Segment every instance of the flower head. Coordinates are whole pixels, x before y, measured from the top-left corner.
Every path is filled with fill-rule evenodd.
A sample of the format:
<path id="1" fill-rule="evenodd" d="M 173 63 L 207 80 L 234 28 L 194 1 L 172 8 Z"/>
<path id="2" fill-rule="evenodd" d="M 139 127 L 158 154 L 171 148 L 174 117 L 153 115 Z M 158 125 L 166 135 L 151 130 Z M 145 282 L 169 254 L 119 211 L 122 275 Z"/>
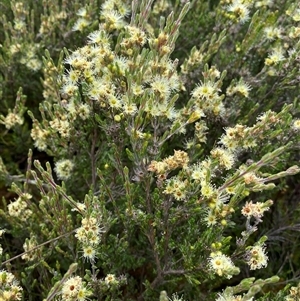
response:
<path id="1" fill-rule="evenodd" d="M 105 22 L 105 26 L 108 31 L 111 31 L 116 29 L 120 29 L 125 26 L 125 21 L 124 23 L 123 17 L 118 11 L 114 10 L 102 10 L 102 20 L 103 18 Z"/>
<path id="2" fill-rule="evenodd" d="M 247 1 L 237 0 L 233 0 L 231 4 L 227 7 L 227 11 L 233 14 L 233 15 L 239 23 L 244 23 L 250 19 L 249 13 L 250 15 L 249 6 L 246 2 Z"/>
<path id="3" fill-rule="evenodd" d="M 24 119 L 19 115 L 15 113 L 11 112 L 9 112 L 5 118 L 0 116 L 0 123 L 4 124 L 7 129 L 11 129 L 13 127 L 17 125 L 22 125 L 24 121 Z"/>
<path id="4" fill-rule="evenodd" d="M 23 289 L 19 286 L 19 282 L 18 281 L 13 274 L 4 270 L 0 270 L 0 299 L 3 300 L 21 300 L 22 298 L 22 293 Z"/>
<path id="5" fill-rule="evenodd" d="M 92 262 L 94 262 L 96 255 L 96 251 L 94 247 L 90 245 L 88 245 L 83 247 L 83 257 L 88 260 Z"/>
<path id="6" fill-rule="evenodd" d="M 123 108 L 123 113 L 127 115 L 135 115 L 138 110 L 137 106 L 135 105 L 137 104 L 131 103 L 132 104 L 128 103 L 124 103 Z"/>
<path id="7" fill-rule="evenodd" d="M 82 278 L 78 276 L 74 276 L 74 277 L 69 278 L 64 284 L 62 288 L 62 296 L 64 300 L 76 300 L 79 292 L 82 289 L 83 285 Z"/>
<path id="8" fill-rule="evenodd" d="M 247 252 L 246 256 L 247 260 L 247 264 L 249 265 L 251 270 L 261 269 L 262 268 L 267 266 L 268 257 L 266 254 L 266 249 L 265 245 L 258 245 L 251 247 Z"/>
<path id="9" fill-rule="evenodd" d="M 281 28 L 279 28 L 271 26 L 268 26 L 264 28 L 265 37 L 270 41 L 272 41 L 276 39 L 282 38 L 282 32 Z"/>
<path id="10" fill-rule="evenodd" d="M 273 65 L 277 65 L 278 64 L 285 59 L 283 49 L 281 48 L 276 48 L 269 54 L 268 58 L 265 59 L 265 65 L 269 66 Z"/>
<path id="11" fill-rule="evenodd" d="M 160 99 L 168 99 L 169 95 L 170 97 L 171 88 L 169 82 L 169 81 L 166 77 L 160 76 L 155 76 L 150 84 L 151 87 L 153 92 L 158 95 Z"/>
<path id="12" fill-rule="evenodd" d="M 213 83 L 212 82 L 208 82 L 206 83 L 202 83 L 195 88 L 192 93 L 192 96 L 197 99 L 198 98 L 202 99 L 203 98 L 207 99 L 211 97 L 215 92 L 216 89 L 215 88 Z"/>
<path id="13" fill-rule="evenodd" d="M 67 180 L 71 175 L 71 173 L 74 167 L 74 163 L 70 160 L 68 159 L 65 159 L 57 161 L 55 165 L 55 169 L 54 169 L 59 179 L 63 180 Z"/>
<path id="14" fill-rule="evenodd" d="M 292 128 L 296 131 L 300 131 L 300 119 L 296 119 L 296 121 L 295 119 L 292 125 Z"/>
<path id="15" fill-rule="evenodd" d="M 90 44 L 94 44 L 101 45 L 101 47 L 109 47 L 110 45 L 109 41 L 110 41 L 109 35 L 103 30 L 98 30 L 93 32 L 88 35 L 88 43 Z"/>
<path id="16" fill-rule="evenodd" d="M 252 217 L 252 216 L 256 218 L 260 218 L 263 216 L 264 212 L 269 210 L 269 206 L 273 203 L 268 202 L 268 204 L 262 203 L 263 202 L 252 203 L 252 201 L 248 202 L 246 202 L 246 203 L 242 209 L 242 211 L 241 211 L 244 216 L 248 218 Z"/>
<path id="17" fill-rule="evenodd" d="M 217 159 L 221 167 L 225 168 L 227 170 L 231 169 L 233 165 L 235 160 L 234 160 L 235 158 L 233 153 L 225 149 L 218 147 L 211 151 L 212 158 L 213 158 Z"/>
<path id="18" fill-rule="evenodd" d="M 243 79 L 241 78 L 238 83 L 237 83 L 233 86 L 231 86 L 227 89 L 226 94 L 230 96 L 234 94 L 238 94 L 247 98 L 249 97 L 249 93 L 251 89 L 251 86 L 249 84 L 245 83 Z"/>
<path id="19" fill-rule="evenodd" d="M 9 215 L 13 217 L 17 217 L 24 221 L 31 215 L 32 215 L 32 211 L 31 210 L 27 208 L 27 204 L 25 200 L 23 198 L 19 197 L 16 201 L 12 202 L 7 206 Z"/>
<path id="20" fill-rule="evenodd" d="M 206 218 L 205 216 L 204 220 L 206 223 L 207 227 L 209 227 L 213 226 L 217 224 L 217 219 L 216 215 L 212 210 L 208 210 L 207 213 Z"/>
<path id="21" fill-rule="evenodd" d="M 228 279 L 232 278 L 232 276 L 239 273 L 239 268 L 235 267 L 230 257 L 220 252 L 215 252 L 217 253 L 212 253 L 209 259 L 209 267 L 213 272 L 222 277 L 226 277 Z"/>
<path id="22" fill-rule="evenodd" d="M 118 281 L 115 275 L 113 274 L 107 274 L 107 275 L 104 280 L 107 286 L 111 286 L 117 284 L 118 282 Z"/>
<path id="23" fill-rule="evenodd" d="M 72 28 L 73 31 L 80 31 L 82 32 L 85 28 L 89 26 L 90 22 L 91 21 L 89 21 L 85 18 L 79 18 L 75 23 Z"/>

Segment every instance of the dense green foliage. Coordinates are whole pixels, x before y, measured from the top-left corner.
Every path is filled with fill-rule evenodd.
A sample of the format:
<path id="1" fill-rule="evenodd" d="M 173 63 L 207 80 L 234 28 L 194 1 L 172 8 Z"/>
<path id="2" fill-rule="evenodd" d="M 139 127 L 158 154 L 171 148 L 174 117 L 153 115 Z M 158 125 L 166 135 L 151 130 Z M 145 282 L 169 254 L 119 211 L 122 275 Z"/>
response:
<path id="1" fill-rule="evenodd" d="M 0 194 L 2 198 L 0 226 L 1 245 L 0 300 L 190 300 L 242 301 L 251 300 L 300 300 L 299 275 L 299 183 L 299 158 L 300 6 L 291 0 L 230 0 L 212 1 L 156 0 L 12 1 L 0 0 L 1 13 L 0 32 Z"/>

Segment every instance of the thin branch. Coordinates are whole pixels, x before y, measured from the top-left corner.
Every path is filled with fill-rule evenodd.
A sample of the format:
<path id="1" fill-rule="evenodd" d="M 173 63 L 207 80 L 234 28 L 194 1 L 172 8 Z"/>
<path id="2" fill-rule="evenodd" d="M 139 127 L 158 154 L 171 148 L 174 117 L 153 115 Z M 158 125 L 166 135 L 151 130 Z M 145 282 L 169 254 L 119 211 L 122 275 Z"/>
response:
<path id="1" fill-rule="evenodd" d="M 2 266 L 20 257 L 37 249 L 41 247 L 56 241 L 75 232 L 78 229 L 76 228 L 70 232 L 63 234 L 57 237 L 47 241 L 27 251 L 13 257 L 3 262 L 2 262 L 0 266 Z"/>

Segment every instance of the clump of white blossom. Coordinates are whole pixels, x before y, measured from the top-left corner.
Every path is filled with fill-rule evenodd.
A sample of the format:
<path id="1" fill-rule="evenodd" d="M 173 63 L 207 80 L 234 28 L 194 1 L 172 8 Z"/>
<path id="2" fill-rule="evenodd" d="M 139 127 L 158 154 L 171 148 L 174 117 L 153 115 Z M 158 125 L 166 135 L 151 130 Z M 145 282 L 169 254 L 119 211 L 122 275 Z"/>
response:
<path id="1" fill-rule="evenodd" d="M 297 286 L 292 286 L 289 291 L 289 293 L 284 300 L 287 301 L 298 301 L 300 298 L 300 284 L 299 282 Z"/>
<path id="2" fill-rule="evenodd" d="M 85 283 L 80 276 L 73 276 L 68 279 L 63 285 L 61 291 L 62 300 L 69 301 L 81 301 L 88 300 L 92 293 L 87 287 Z"/>
<path id="3" fill-rule="evenodd" d="M 219 251 L 218 252 L 212 253 L 209 259 L 209 267 L 211 271 L 221 277 L 224 277 L 228 279 L 232 278 L 232 277 L 240 272 L 240 269 L 234 265 L 233 260 L 232 262 L 231 258 Z"/>
<path id="4" fill-rule="evenodd" d="M 4 270 L 0 270 L 0 300 L 7 301 L 15 301 L 22 300 L 22 292 L 23 290 L 21 286 L 19 286 L 19 282 L 12 273 L 8 272 Z"/>
<path id="5" fill-rule="evenodd" d="M 246 260 L 251 270 L 261 269 L 262 268 L 267 266 L 268 257 L 266 253 L 266 247 L 263 243 L 262 245 L 257 244 L 257 245 L 248 248 L 248 249 L 246 253 Z"/>
<path id="6" fill-rule="evenodd" d="M 10 111 L 6 116 L 7 117 L 0 116 L 0 123 L 4 124 L 7 129 L 11 129 L 13 127 L 17 125 L 22 125 L 24 121 L 23 117 L 15 113 Z"/>
<path id="7" fill-rule="evenodd" d="M 249 219 L 250 217 L 259 218 L 263 217 L 264 212 L 269 210 L 273 202 L 270 200 L 266 202 L 265 203 L 261 202 L 259 202 L 253 203 L 252 201 L 246 202 L 246 203 L 243 207 L 241 212 L 242 214 L 243 215 Z"/>
<path id="8" fill-rule="evenodd" d="M 70 178 L 72 174 L 72 171 L 74 167 L 74 163 L 71 160 L 67 159 L 63 159 L 61 160 L 60 160 L 55 163 L 55 167 L 54 169 L 59 179 L 64 180 L 66 180 Z"/>
<path id="9" fill-rule="evenodd" d="M 92 262 L 94 262 L 96 257 L 96 248 L 100 241 L 101 237 L 101 232 L 103 232 L 103 230 L 100 226 L 99 222 L 96 218 L 92 217 L 85 217 L 87 218 L 83 218 L 81 223 L 81 227 L 76 230 L 76 232 L 75 237 L 79 240 L 82 245 L 83 255 L 84 259 L 86 259 Z"/>
<path id="10" fill-rule="evenodd" d="M 32 195 L 28 193 L 24 193 L 14 201 L 9 204 L 8 203 L 7 209 L 8 207 L 8 214 L 12 217 L 16 217 L 23 221 L 26 221 L 32 214 L 32 210 L 28 208 L 29 202 L 32 197 Z"/>
<path id="11" fill-rule="evenodd" d="M 30 239 L 26 239 L 25 243 L 23 244 L 23 248 L 25 252 L 21 257 L 23 260 L 30 261 L 36 260 L 38 258 L 38 254 L 41 253 L 41 248 L 36 248 L 38 245 L 35 235 L 34 237 L 33 235 Z"/>

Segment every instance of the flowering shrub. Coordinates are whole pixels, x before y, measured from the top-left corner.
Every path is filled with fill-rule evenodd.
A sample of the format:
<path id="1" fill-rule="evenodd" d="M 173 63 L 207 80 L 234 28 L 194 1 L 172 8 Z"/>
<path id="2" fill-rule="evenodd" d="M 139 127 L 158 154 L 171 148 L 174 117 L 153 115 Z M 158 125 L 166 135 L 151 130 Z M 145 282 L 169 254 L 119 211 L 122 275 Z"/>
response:
<path id="1" fill-rule="evenodd" d="M 0 300 L 155 300 L 296 300 L 297 286 L 275 287 L 277 281 L 296 281 L 295 262 L 289 267 L 278 266 L 276 238 L 287 239 L 282 229 L 291 236 L 299 227 L 297 210 L 282 209 L 283 200 L 295 185 L 284 179 L 299 172 L 297 150 L 299 146 L 299 59 L 300 51 L 299 6 L 292 1 L 271 0 L 265 1 L 230 0 L 226 1 L 113 0 L 99 1 L 52 1 L 43 5 L 30 1 L 2 3 L 6 13 L 1 20 L 0 92 L 5 106 L 0 110 L 1 139 L 0 181 L 4 196 L 1 212 L 2 262 Z M 296 250 L 284 248 L 284 255 L 293 255 Z M 287 211 L 291 219 L 282 219 L 281 214 Z M 8 89 L 13 77 L 13 90 Z"/>

